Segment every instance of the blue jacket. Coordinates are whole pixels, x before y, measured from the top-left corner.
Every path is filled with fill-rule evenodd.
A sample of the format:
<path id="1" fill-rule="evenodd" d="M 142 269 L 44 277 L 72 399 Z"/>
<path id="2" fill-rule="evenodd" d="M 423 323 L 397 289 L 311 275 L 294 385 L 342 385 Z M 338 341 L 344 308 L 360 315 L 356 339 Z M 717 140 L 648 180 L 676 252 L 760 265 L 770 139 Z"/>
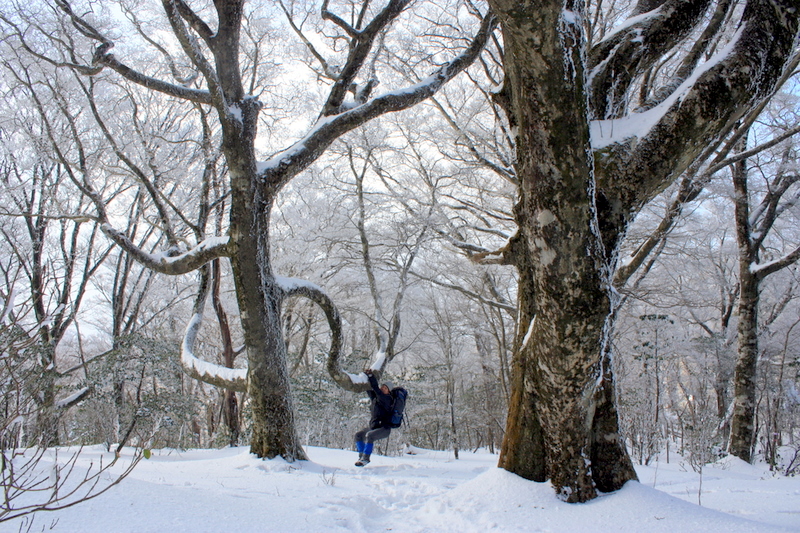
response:
<path id="1" fill-rule="evenodd" d="M 375 429 L 383 427 L 389 428 L 392 412 L 393 398 L 391 394 L 384 394 L 379 387 L 378 382 L 373 374 L 368 376 L 372 390 L 367 391 L 372 403 L 372 409 L 370 423 L 370 429 Z"/>

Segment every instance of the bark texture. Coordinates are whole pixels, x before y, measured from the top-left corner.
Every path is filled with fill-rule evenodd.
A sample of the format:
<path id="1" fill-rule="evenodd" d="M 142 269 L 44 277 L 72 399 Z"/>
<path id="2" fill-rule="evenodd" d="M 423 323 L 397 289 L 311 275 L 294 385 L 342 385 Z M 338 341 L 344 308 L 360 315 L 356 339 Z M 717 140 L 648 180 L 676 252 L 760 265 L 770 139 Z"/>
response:
<path id="1" fill-rule="evenodd" d="M 505 48 L 506 90 L 510 91 L 510 110 L 517 128 L 517 177 L 520 185 L 519 201 L 515 209 L 525 261 L 514 261 L 520 273 L 520 306 L 525 316 L 521 323 L 515 356 L 511 414 L 500 464 L 505 468 L 536 480 L 550 479 L 558 493 L 569 502 L 587 501 L 596 495 L 591 469 L 593 421 L 596 409 L 595 386 L 602 376 L 601 363 L 611 305 L 604 273 L 604 252 L 597 225 L 584 67 L 585 41 L 580 23 L 581 4 L 572 5 L 573 19 L 564 16 L 561 2 L 553 2 L 546 5 L 527 3 L 497 8 L 503 32 Z"/>
<path id="2" fill-rule="evenodd" d="M 582 33 L 582 3 L 490 0 L 503 30 L 505 82 L 498 99 L 517 131 L 516 144 L 519 199 L 515 212 L 520 231 L 505 257 L 518 268 L 520 317 L 513 365 L 512 396 L 500 466 L 539 482 L 550 478 L 558 494 L 571 503 L 595 498 L 597 490 L 614 491 L 636 475 L 619 434 L 608 336 L 613 325 L 614 298 L 610 289 L 617 247 L 633 217 L 643 205 L 685 172 L 708 148 L 716 145 L 745 113 L 771 94 L 791 51 L 797 31 L 798 1 L 752 0 L 743 7 L 740 33 L 726 55 L 710 66 L 665 109 L 653 127 L 592 151 L 589 118 L 636 120 L 628 102 L 637 82 L 703 21 L 708 1 L 674 1 L 641 3 L 636 14 L 657 10 L 636 20 L 591 49 Z"/>

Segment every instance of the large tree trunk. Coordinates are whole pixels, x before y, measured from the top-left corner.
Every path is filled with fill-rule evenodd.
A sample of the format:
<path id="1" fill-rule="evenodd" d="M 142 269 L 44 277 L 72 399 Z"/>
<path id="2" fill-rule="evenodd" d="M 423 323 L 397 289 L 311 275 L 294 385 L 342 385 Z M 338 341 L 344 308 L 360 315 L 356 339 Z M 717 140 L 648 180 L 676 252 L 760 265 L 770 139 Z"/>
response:
<path id="1" fill-rule="evenodd" d="M 251 452 L 260 457 L 272 458 L 279 455 L 288 460 L 306 459 L 294 426 L 294 414 L 291 399 L 286 350 L 281 324 L 280 309 L 282 292 L 276 283 L 270 264 L 268 231 L 270 199 L 258 213 L 246 199 L 234 202 L 231 220 L 231 233 L 233 246 L 231 260 L 248 358 L 248 393 L 252 407 L 253 417 Z"/>
<path id="2" fill-rule="evenodd" d="M 36 444 L 45 447 L 60 446 L 59 423 L 59 410 L 56 405 L 56 389 L 57 373 L 55 369 L 55 346 L 49 342 L 42 345 L 40 349 L 42 351 L 40 361 L 42 371 L 39 377 L 34 382 L 33 396 L 37 404 L 36 425 L 34 435 L 37 440 Z"/>
<path id="3" fill-rule="evenodd" d="M 547 472 L 545 464 L 544 434 L 539 420 L 534 379 L 534 359 L 522 350 L 525 335 L 535 315 L 535 300 L 533 296 L 533 285 L 530 275 L 530 269 L 525 266 L 529 258 L 527 247 L 521 238 L 513 238 L 505 256 L 516 266 L 519 273 L 518 286 L 518 299 L 519 317 L 513 351 L 511 370 L 511 396 L 509 402 L 506 427 L 498 465 L 525 478 L 541 482 L 547 480 Z"/>
<path id="4" fill-rule="evenodd" d="M 258 108 L 254 106 L 242 110 L 242 122 L 229 121 L 223 144 L 231 178 L 232 196 L 230 223 L 231 262 L 248 360 L 248 389 L 253 415 L 251 452 L 260 457 L 272 458 L 280 455 L 289 461 L 306 458 L 296 432 L 288 371 L 287 354 L 280 314 L 283 292 L 277 283 L 271 266 L 269 228 L 271 210 L 276 192 L 265 191 L 256 178 L 255 159 L 252 140 L 255 136 L 255 127 Z"/>
<path id="5" fill-rule="evenodd" d="M 607 432 L 608 416 L 615 416 L 611 383 L 606 384 L 608 393 L 599 395 L 596 387 L 602 376 L 601 363 L 607 339 L 607 320 L 612 312 L 607 280 L 602 278 L 605 260 L 597 222 L 583 65 L 584 39 L 578 16 L 572 22 L 563 16 L 563 2 L 506 5 L 495 1 L 503 31 L 505 47 L 506 90 L 510 91 L 510 110 L 517 129 L 517 174 L 520 185 L 520 199 L 514 211 L 528 259 L 515 262 L 520 274 L 520 307 L 528 313 L 520 323 L 514 366 L 513 396 L 501 465 L 512 472 L 541 481 L 548 477 L 562 498 L 573 503 L 596 497 L 595 482 L 592 478 L 592 456 L 602 461 L 607 457 L 630 462 L 620 446 L 610 455 L 604 449 L 593 454 L 593 428 L 598 399 L 604 399 L 604 423 L 597 426 L 598 431 Z M 602 482 L 603 489 L 617 488 L 636 475 L 630 467 L 617 483 Z M 582 7 L 578 4 L 566 7 L 579 14 Z"/>
<path id="6" fill-rule="evenodd" d="M 642 125 L 639 111 L 627 111 L 623 103 L 647 70 L 661 63 L 665 50 L 680 47 L 682 37 L 703 20 L 703 3 L 676 1 L 642 3 L 637 16 L 589 51 L 582 33 L 582 2 L 489 0 L 503 28 L 505 83 L 497 98 L 517 132 L 517 172 L 521 196 L 515 212 L 520 234 L 505 256 L 519 271 L 520 319 L 514 361 L 513 392 L 500 466 L 533 479 L 551 479 L 557 491 L 568 501 L 584 501 L 595 496 L 595 487 L 611 491 L 636 476 L 619 436 L 607 344 L 613 318 L 613 303 L 607 290 L 616 247 L 633 215 L 690 167 L 708 157 L 703 152 L 729 134 L 743 116 L 771 95 L 793 50 L 798 29 L 797 0 L 748 0 L 738 25 L 741 30 L 734 41 L 667 105 L 660 108 L 657 122 L 649 128 L 623 128 Z M 612 108 L 592 109 L 598 121 L 594 136 L 595 161 L 589 144 L 588 101 L 613 103 Z M 587 77 L 584 62 L 589 55 L 594 69 Z M 624 73 L 613 64 L 618 60 L 632 68 Z M 582 86 L 588 78 L 592 89 Z M 685 64 L 690 71 L 696 61 Z"/>
<path id="7" fill-rule="evenodd" d="M 239 34 L 244 2 L 216 2 L 220 26 L 211 43 L 221 92 L 216 98 L 224 98 L 224 102 L 215 102 L 223 131 L 222 149 L 228 166 L 231 189 L 230 231 L 230 257 L 248 360 L 248 390 L 253 416 L 251 450 L 257 457 L 270 458 L 280 456 L 289 461 L 307 459 L 296 431 L 288 371 L 287 354 L 280 314 L 283 292 L 276 282 L 270 259 L 270 218 L 272 206 L 281 185 L 265 186 L 259 178 L 254 147 L 261 104 L 255 99 L 247 98 L 244 91 L 239 64 Z M 230 113 L 232 107 L 239 113 Z"/>

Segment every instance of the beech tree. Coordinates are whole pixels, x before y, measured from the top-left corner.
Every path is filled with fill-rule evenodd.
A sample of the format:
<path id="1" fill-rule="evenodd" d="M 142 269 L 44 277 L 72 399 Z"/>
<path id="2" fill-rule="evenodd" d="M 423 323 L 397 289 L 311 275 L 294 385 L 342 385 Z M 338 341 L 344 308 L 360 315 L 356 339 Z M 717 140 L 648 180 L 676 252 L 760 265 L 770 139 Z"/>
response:
<path id="1" fill-rule="evenodd" d="M 315 59 L 318 79 L 328 92 L 317 104 L 307 92 L 308 107 L 318 106 L 302 139 L 284 141 L 284 149 L 265 159 L 259 156 L 258 130 L 270 110 L 259 100 L 259 70 L 263 65 L 262 54 L 271 37 L 258 24 L 259 17 L 276 17 L 277 11 L 264 4 L 220 0 L 202 7 L 180 0 L 162 1 L 162 16 L 172 33 L 148 31 L 139 14 L 149 12 L 149 5 L 121 6 L 139 40 L 127 42 L 107 25 L 113 23 L 92 12 L 93 5 L 57 0 L 49 7 L 62 18 L 49 28 L 21 6 L 3 18 L 8 32 L 16 35 L 17 43 L 45 67 L 67 68 L 96 80 L 108 70 L 116 74 L 116 83 L 138 86 L 170 100 L 185 102 L 184 112 L 214 113 L 214 127 L 227 171 L 230 208 L 225 232 L 193 243 L 172 237 L 169 249 L 161 254 L 146 253 L 115 226 L 103 195 L 77 161 L 57 149 L 72 180 L 92 203 L 103 233 L 148 268 L 167 275 L 180 275 L 202 269 L 194 316 L 187 328 L 182 350 L 182 362 L 193 377 L 233 390 L 247 390 L 253 413 L 251 451 L 260 457 L 282 456 L 289 461 L 305 457 L 296 434 L 280 314 L 282 300 L 291 295 L 304 295 L 323 307 L 332 330 L 330 373 L 339 385 L 354 391 L 366 389 L 366 379 L 340 370 L 341 325 L 333 302 L 317 285 L 279 277 L 273 270 L 270 254 L 270 219 L 275 198 L 288 182 L 318 159 L 337 138 L 380 115 L 406 109 L 428 98 L 476 59 L 495 25 L 491 14 L 473 23 L 474 35 L 462 50 L 450 50 L 423 62 L 432 66 L 423 82 L 375 96 L 385 35 L 397 20 L 410 16 L 410 0 L 390 0 L 377 6 L 370 2 L 321 3 L 318 37 L 307 39 L 302 23 L 306 4 L 278 2 L 293 29 Z M 200 326 L 209 289 L 207 263 L 227 257 L 233 274 L 248 366 L 246 370 L 222 369 L 193 357 L 193 346 Z M 137 62 L 135 52 L 120 46 L 120 56 L 112 53 L 118 38 L 123 44 L 148 45 L 162 55 L 174 79 L 166 78 L 151 64 Z M 174 204 L 161 201 L 160 193 L 153 190 L 151 200 L 160 208 L 159 223 L 165 231 L 171 218 L 180 217 Z M 379 352 L 372 367 L 382 371 L 387 359 Z M 124 144 L 114 148 L 120 160 L 127 164 Z M 155 184 L 146 174 L 134 172 L 142 182 Z M 322 49 L 325 31 L 333 35 Z M 51 131 L 51 143 L 60 143 Z"/>
<path id="2" fill-rule="evenodd" d="M 736 126 L 772 94 L 793 52 L 798 28 L 797 1 L 701 2 L 676 0 L 638 2 L 624 23 L 596 43 L 586 33 L 587 12 L 582 2 L 541 2 L 490 0 L 503 34 L 505 81 L 498 96 L 515 131 L 519 199 L 514 211 L 520 231 L 501 253 L 519 271 L 519 322 L 513 366 L 512 398 L 500 465 L 529 479 L 551 480 L 559 496 L 576 503 L 594 498 L 597 492 L 615 490 L 636 476 L 619 435 L 608 341 L 617 297 L 611 289 L 618 246 L 629 223 L 642 206 L 693 167 L 703 165 L 726 138 L 744 133 Z"/>
<path id="3" fill-rule="evenodd" d="M 785 145 L 777 164 L 759 170 L 768 177 L 761 191 L 753 191 L 747 157 L 742 157 L 734 166 L 733 177 L 736 233 L 739 250 L 739 288 L 737 346 L 738 356 L 734 378 L 734 410 L 731 422 L 730 453 L 748 462 L 752 461 L 752 452 L 756 436 L 755 418 L 756 404 L 756 371 L 759 354 L 759 305 L 761 285 L 766 277 L 793 265 L 800 259 L 800 246 L 796 246 L 787 252 L 775 246 L 775 225 L 783 214 L 795 207 L 800 197 L 800 192 L 796 186 L 800 178 L 798 173 L 795 147 L 790 143 Z M 782 239 L 778 236 L 777 245 L 781 244 Z M 756 202 L 757 194 L 761 199 Z"/>

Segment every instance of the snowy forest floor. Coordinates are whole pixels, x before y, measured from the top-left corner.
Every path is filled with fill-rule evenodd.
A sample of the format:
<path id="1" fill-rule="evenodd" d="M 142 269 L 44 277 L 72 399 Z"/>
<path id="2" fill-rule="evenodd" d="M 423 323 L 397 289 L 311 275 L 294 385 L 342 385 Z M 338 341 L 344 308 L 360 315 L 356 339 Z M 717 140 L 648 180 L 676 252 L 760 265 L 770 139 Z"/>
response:
<path id="1" fill-rule="evenodd" d="M 245 447 L 216 450 L 154 450 L 150 459 L 143 459 L 126 479 L 99 497 L 64 510 L 37 514 L 32 522 L 18 520 L 0 523 L 0 532 L 45 531 L 85 533 L 276 532 L 486 532 L 689 532 L 800 531 L 800 477 L 774 477 L 764 465 L 753 466 L 730 458 L 703 469 L 701 506 L 697 505 L 701 477 L 682 460 L 662 461 L 647 467 L 637 467 L 640 483 L 628 483 L 620 492 L 602 495 L 588 504 L 570 505 L 558 500 L 549 484 L 530 482 L 495 467 L 498 456 L 487 453 L 462 453 L 457 461 L 451 452 L 418 450 L 416 454 L 391 457 L 373 455 L 373 462 L 365 468 L 354 467 L 355 452 L 312 447 L 307 448 L 310 460 L 292 464 L 279 460 L 259 461 Z M 102 447 L 82 449 L 79 464 L 86 466 L 112 457 Z"/>

